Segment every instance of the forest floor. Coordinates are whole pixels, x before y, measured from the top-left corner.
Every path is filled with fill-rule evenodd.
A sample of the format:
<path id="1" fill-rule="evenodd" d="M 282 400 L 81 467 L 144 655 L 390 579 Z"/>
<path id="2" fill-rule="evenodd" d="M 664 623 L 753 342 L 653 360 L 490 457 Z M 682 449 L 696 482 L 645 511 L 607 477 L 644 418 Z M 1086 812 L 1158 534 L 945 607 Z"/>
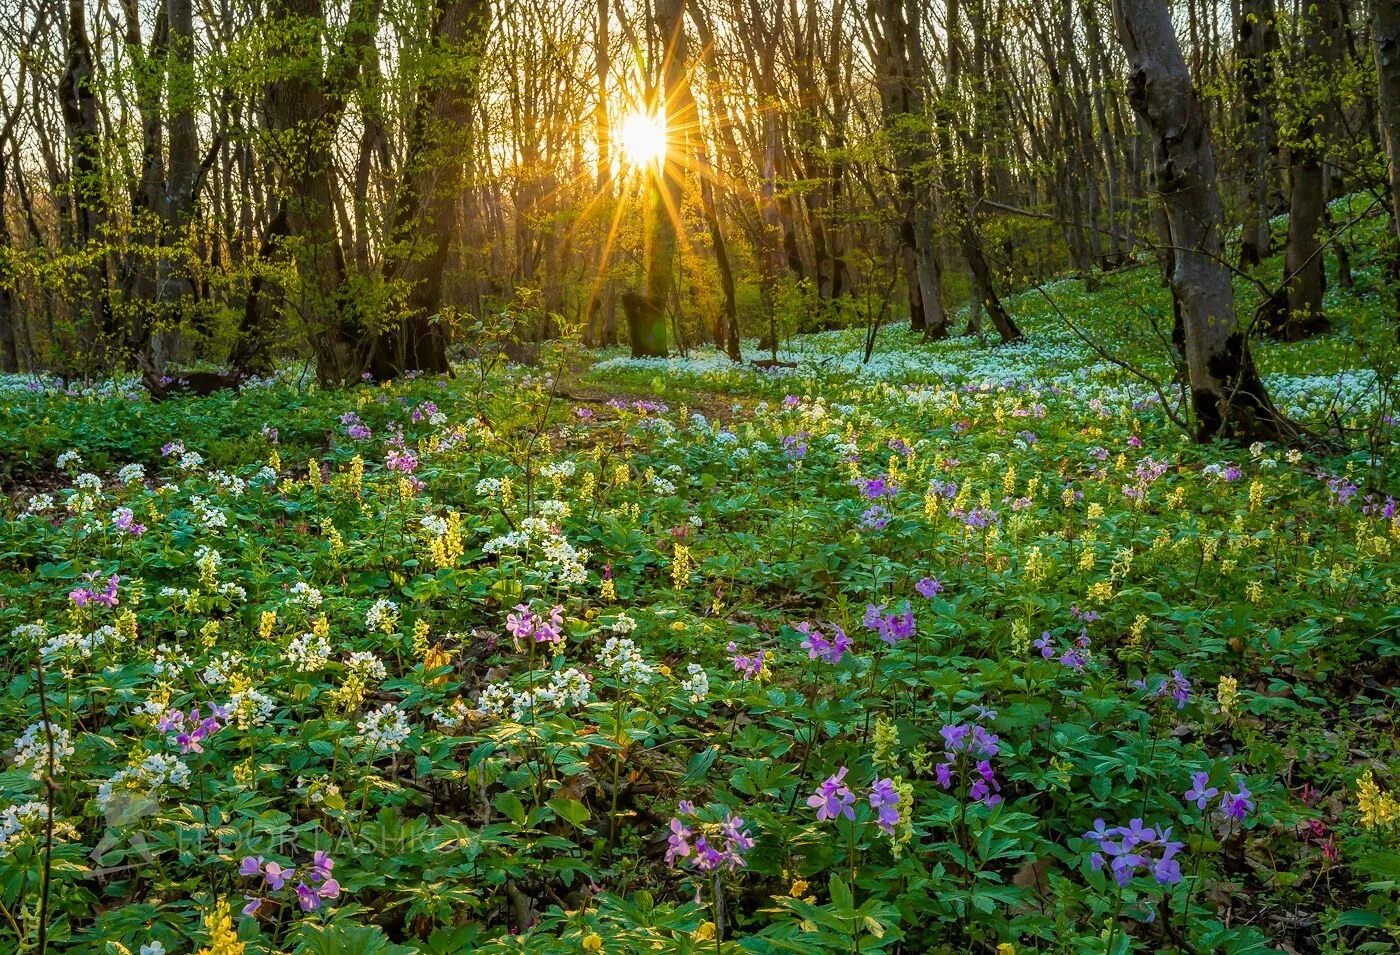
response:
<path id="1" fill-rule="evenodd" d="M 113 388 L 83 395 L 7 382 L 0 422 L 0 469 L 13 505 L 0 530 L 0 729 L 13 744 L 0 789 L 0 948 L 33 947 L 44 919 L 52 951 L 376 952 L 1391 952 L 1400 936 L 1396 715 L 1400 694 L 1400 525 L 1393 494 L 1392 336 L 1366 247 L 1355 250 L 1356 288 L 1329 291 L 1334 331 L 1309 343 L 1257 346 L 1275 400 L 1305 422 L 1351 428 L 1344 451 L 1192 445 L 1161 407 L 1172 393 L 1169 353 L 1149 329 L 1171 313 L 1152 268 L 1107 275 L 1096 292 L 1068 280 L 1009 300 L 1028 341 L 1009 348 L 967 337 L 931 344 L 888 326 L 865 364 L 860 330 L 792 337 L 780 355 L 796 367 L 766 372 L 700 349 L 664 362 L 546 353 L 542 365 L 322 392 L 279 381 L 233 393 L 155 403 Z"/>

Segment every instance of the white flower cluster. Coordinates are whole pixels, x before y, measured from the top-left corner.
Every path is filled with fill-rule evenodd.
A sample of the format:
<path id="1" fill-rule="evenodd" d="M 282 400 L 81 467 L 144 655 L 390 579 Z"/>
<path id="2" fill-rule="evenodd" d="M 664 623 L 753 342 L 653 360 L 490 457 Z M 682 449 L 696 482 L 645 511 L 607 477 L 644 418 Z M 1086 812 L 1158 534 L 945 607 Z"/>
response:
<path id="1" fill-rule="evenodd" d="M 228 526 L 227 515 L 219 508 L 200 496 L 192 496 L 191 505 L 195 512 L 200 526 L 207 531 L 214 531 L 224 529 Z"/>
<path id="2" fill-rule="evenodd" d="M 397 752 L 410 734 L 411 728 L 406 716 L 398 707 L 391 703 L 386 703 L 377 710 L 371 711 L 357 725 L 360 743 L 373 752 Z"/>
<path id="3" fill-rule="evenodd" d="M 421 519 L 420 524 L 426 534 L 431 538 L 437 538 L 446 534 L 448 530 L 448 524 L 445 518 L 434 514 L 430 514 L 425 516 Z"/>
<path id="4" fill-rule="evenodd" d="M 708 695 L 710 690 L 710 684 L 706 670 L 700 664 L 692 663 L 687 666 L 688 677 L 681 682 L 681 688 L 688 694 L 690 702 L 695 703 L 703 701 Z"/>
<path id="5" fill-rule="evenodd" d="M 97 650 L 110 645 L 119 645 L 122 641 L 119 631 L 111 625 L 103 625 L 90 633 L 84 634 L 69 632 L 53 637 L 41 646 L 40 653 L 46 659 L 51 659 L 56 657 L 89 659 Z"/>
<path id="6" fill-rule="evenodd" d="M 506 682 L 488 685 L 481 695 L 478 705 L 480 709 L 497 717 L 503 717 L 508 713 L 514 722 L 522 722 L 538 709 L 546 706 L 558 711 L 579 707 L 587 703 L 591 695 L 591 684 L 587 676 L 576 668 L 552 673 L 548 684 L 517 692 Z"/>
<path id="7" fill-rule="evenodd" d="M 230 721 L 242 730 L 265 724 L 273 714 L 275 702 L 272 698 L 251 687 L 232 694 L 227 705 Z"/>
<path id="8" fill-rule="evenodd" d="M 125 485 L 131 485 L 143 482 L 145 478 L 145 470 L 144 466 L 138 463 L 130 463 L 119 469 L 117 473 L 117 478 L 119 482 Z"/>
<path id="9" fill-rule="evenodd" d="M 293 664 L 303 672 L 312 673 L 322 670 L 328 662 L 332 652 L 331 645 L 327 639 L 307 631 L 292 639 L 283 654 L 283 659 Z"/>
<path id="10" fill-rule="evenodd" d="M 62 759 L 73 754 L 74 750 L 68 729 L 48 723 L 49 732 L 45 733 L 45 723 L 41 721 L 30 725 L 14 743 L 16 767 L 32 766 L 31 777 L 39 780 L 46 774 L 57 776 L 63 772 Z M 52 766 L 50 766 L 50 733 L 52 737 Z"/>
<path id="11" fill-rule="evenodd" d="M 637 625 L 634 619 L 625 612 L 620 612 L 617 616 L 607 627 L 615 633 L 623 634 L 630 633 L 637 629 Z"/>
<path id="12" fill-rule="evenodd" d="M 180 455 L 177 466 L 180 470 L 187 471 L 192 471 L 202 466 L 204 459 L 200 453 L 192 451 L 187 451 Z"/>
<path id="13" fill-rule="evenodd" d="M 559 521 L 571 515 L 571 507 L 567 502 L 553 499 L 545 499 L 536 503 L 536 510 L 540 517 L 553 521 Z"/>
<path id="14" fill-rule="evenodd" d="M 486 478 L 477 482 L 475 488 L 475 492 L 478 496 L 485 497 L 493 497 L 499 494 L 503 484 L 499 478 Z"/>
<path id="15" fill-rule="evenodd" d="M 64 471 L 71 466 L 76 467 L 81 465 L 82 461 L 81 455 L 75 449 L 69 449 L 59 454 L 56 460 L 56 467 Z"/>
<path id="16" fill-rule="evenodd" d="M 208 661 L 202 674 L 204 682 L 211 686 L 219 686 L 228 682 L 231 676 L 241 667 L 242 661 L 238 655 L 226 652 L 213 657 Z"/>
<path id="17" fill-rule="evenodd" d="M 548 579 L 561 583 L 576 586 L 587 582 L 585 563 L 589 555 L 589 550 L 575 548 L 550 521 L 542 517 L 530 517 L 521 521 L 519 529 L 487 541 L 483 546 L 483 551 L 488 554 L 523 553 L 536 546 L 542 553 L 534 568 Z"/>
<path id="18" fill-rule="evenodd" d="M 54 508 L 54 500 L 52 496 L 48 494 L 38 494 L 29 496 L 24 513 L 26 515 L 38 515 L 46 513 Z"/>
<path id="19" fill-rule="evenodd" d="M 312 608 L 319 607 L 323 599 L 322 593 L 316 588 L 303 581 L 297 581 L 291 587 L 289 593 L 289 600 L 292 604 Z"/>
<path id="20" fill-rule="evenodd" d="M 563 460 L 555 462 L 546 463 L 541 469 L 542 476 L 551 479 L 563 479 L 575 476 L 577 465 L 573 460 Z"/>
<path id="21" fill-rule="evenodd" d="M 191 776 L 188 766 L 181 759 L 161 754 L 145 756 L 138 764 L 120 771 L 100 785 L 96 797 L 99 807 L 106 810 L 116 795 L 121 793 L 151 797 L 157 797 L 160 789 L 168 785 L 183 789 L 188 789 Z"/>
<path id="22" fill-rule="evenodd" d="M 241 497 L 246 490 L 247 484 L 243 479 L 235 475 L 222 471 L 217 471 L 209 475 L 210 482 L 234 498 Z"/>
<path id="23" fill-rule="evenodd" d="M 621 684 L 635 686 L 643 686 L 651 683 L 656 669 L 646 662 L 636 644 L 630 638 L 613 636 L 604 643 L 597 657 L 599 666 L 613 673 Z"/>
<path id="24" fill-rule="evenodd" d="M 9 855 L 15 843 L 25 835 L 38 835 L 46 829 L 49 816 L 49 809 L 43 802 L 30 801 L 21 804 L 9 806 L 0 811 L 0 858 Z"/>
<path id="25" fill-rule="evenodd" d="M 367 651 L 356 651 L 351 653 L 346 663 L 349 672 L 367 680 L 384 681 L 387 677 L 387 671 L 385 665 L 374 653 Z"/>
<path id="26" fill-rule="evenodd" d="M 192 667 L 193 663 L 189 656 L 178 648 L 162 643 L 157 646 L 153 667 L 154 676 L 174 678 L 179 676 L 182 671 Z"/>
<path id="27" fill-rule="evenodd" d="M 660 495 L 665 496 L 670 496 L 675 494 L 676 490 L 676 484 L 658 475 L 651 479 L 650 485 L 653 490 Z"/>
<path id="28" fill-rule="evenodd" d="M 373 632 L 391 633 L 397 625 L 399 618 L 399 608 L 396 603 L 386 598 L 379 598 L 370 608 L 367 612 L 365 621 L 367 629 Z"/>

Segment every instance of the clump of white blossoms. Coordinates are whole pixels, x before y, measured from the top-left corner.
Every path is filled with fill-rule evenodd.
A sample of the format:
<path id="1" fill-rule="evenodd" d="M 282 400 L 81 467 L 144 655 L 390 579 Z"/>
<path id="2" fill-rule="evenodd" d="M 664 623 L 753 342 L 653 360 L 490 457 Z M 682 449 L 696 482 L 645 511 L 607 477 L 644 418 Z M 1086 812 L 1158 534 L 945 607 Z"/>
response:
<path id="1" fill-rule="evenodd" d="M 392 633 L 397 626 L 399 618 L 399 608 L 397 604 L 386 598 L 379 598 L 367 611 L 365 621 L 367 629 L 373 632 Z"/>
<path id="2" fill-rule="evenodd" d="M 310 608 L 319 607 L 323 599 L 322 593 L 316 588 L 303 581 L 296 581 L 289 590 L 289 601 L 293 604 Z"/>
<path id="3" fill-rule="evenodd" d="M 398 707 L 391 703 L 386 703 L 377 710 L 372 711 L 356 724 L 361 745 L 373 752 L 397 752 L 410 734 L 411 728 L 406 716 Z"/>
<path id="4" fill-rule="evenodd" d="M 382 661 L 373 653 L 369 651 L 356 651 L 351 653 L 346 663 L 349 672 L 366 680 L 382 681 L 387 678 L 387 670 Z"/>
<path id="5" fill-rule="evenodd" d="M 688 677 L 681 684 L 681 689 L 688 694 L 690 702 L 695 703 L 703 701 L 708 695 L 710 690 L 710 685 L 707 672 L 700 664 L 692 663 L 687 666 Z"/>
<path id="6" fill-rule="evenodd" d="M 180 456 L 177 466 L 181 471 L 191 471 L 200 467 L 204 461 L 202 455 L 197 452 L 191 451 L 187 451 Z"/>
<path id="7" fill-rule="evenodd" d="M 328 663 L 332 650 L 328 640 L 313 633 L 307 632 L 295 637 L 288 645 L 283 655 L 283 659 L 294 664 L 301 670 L 308 673 L 320 671 Z"/>
<path id="8" fill-rule="evenodd" d="M 434 514 L 430 514 L 425 516 L 421 519 L 420 524 L 427 536 L 434 538 L 440 537 L 446 534 L 448 530 L 448 524 L 445 518 Z"/>
<path id="9" fill-rule="evenodd" d="M 145 470 L 144 466 L 138 463 L 130 463 L 119 469 L 117 473 L 117 478 L 119 482 L 125 485 L 131 485 L 143 482 L 145 478 Z"/>
<path id="10" fill-rule="evenodd" d="M 70 467 L 76 467 L 82 464 L 81 454 L 73 449 L 69 449 L 59 454 L 56 460 L 56 466 L 61 470 L 65 470 Z"/>
<path id="11" fill-rule="evenodd" d="M 576 472 L 576 464 L 572 459 L 546 463 L 541 469 L 542 476 L 551 479 L 572 477 Z"/>
<path id="12" fill-rule="evenodd" d="M 31 777 L 39 780 L 47 773 L 56 776 L 63 772 L 62 759 L 73 754 L 74 750 L 68 729 L 48 723 L 49 733 L 45 733 L 45 723 L 41 721 L 32 724 L 14 742 L 16 767 L 32 766 Z M 52 752 L 52 766 L 50 766 L 50 748 Z M 52 737 L 52 748 L 49 741 L 50 733 Z"/>
<path id="13" fill-rule="evenodd" d="M 228 682 L 231 676 L 241 668 L 242 659 L 238 655 L 225 652 L 211 659 L 207 662 L 202 675 L 205 683 L 214 686 L 222 685 Z"/>
<path id="14" fill-rule="evenodd" d="M 196 495 L 191 497 L 191 505 L 195 512 L 198 522 L 204 530 L 209 531 L 224 529 L 228 526 L 228 519 L 223 510 L 211 504 L 204 498 Z"/>
<path id="15" fill-rule="evenodd" d="M 275 702 L 272 698 L 249 686 L 232 694 L 227 705 L 229 721 L 241 729 L 247 729 L 264 724 L 273 714 Z"/>
<path id="16" fill-rule="evenodd" d="M 654 668 L 646 662 L 636 644 L 630 638 L 613 636 L 606 641 L 598 654 L 597 661 L 600 667 L 613 673 L 621 684 L 633 686 L 643 686 L 650 683 L 655 673 Z"/>
<path id="17" fill-rule="evenodd" d="M 96 797 L 99 807 L 106 810 L 115 797 L 121 794 L 134 795 L 156 798 L 163 787 L 171 786 L 186 790 L 189 786 L 191 774 L 187 765 L 181 759 L 162 754 L 154 754 L 145 757 L 138 763 L 117 773 L 100 785 Z"/>
<path id="18" fill-rule="evenodd" d="M 608 627 L 615 633 L 624 634 L 635 631 L 637 627 L 635 620 L 626 613 L 622 611 Z"/>
<path id="19" fill-rule="evenodd" d="M 54 508 L 54 500 L 52 496 L 48 494 L 38 494 L 29 496 L 24 513 L 26 515 L 38 515 L 46 513 Z"/>
<path id="20" fill-rule="evenodd" d="M 15 844 L 28 835 L 39 837 L 46 831 L 49 814 L 48 808 L 43 802 L 31 801 L 20 804 L 11 805 L 0 811 L 0 858 L 9 855 Z M 55 835 L 61 835 L 66 838 L 77 838 L 76 833 L 71 826 L 56 822 L 54 828 Z"/>
<path id="21" fill-rule="evenodd" d="M 116 628 L 110 625 L 103 625 L 90 633 L 84 634 L 70 632 L 58 635 L 49 640 L 40 647 L 40 654 L 47 660 L 55 657 L 88 659 L 98 650 L 108 646 L 117 645 L 123 642 L 121 634 Z"/>
<path id="22" fill-rule="evenodd" d="M 488 685 L 477 702 L 479 709 L 499 718 L 509 714 L 513 722 L 522 723 L 539 709 L 547 707 L 559 711 L 580 707 L 587 703 L 591 695 L 591 684 L 586 674 L 576 668 L 552 673 L 548 684 L 517 692 L 506 682 Z"/>

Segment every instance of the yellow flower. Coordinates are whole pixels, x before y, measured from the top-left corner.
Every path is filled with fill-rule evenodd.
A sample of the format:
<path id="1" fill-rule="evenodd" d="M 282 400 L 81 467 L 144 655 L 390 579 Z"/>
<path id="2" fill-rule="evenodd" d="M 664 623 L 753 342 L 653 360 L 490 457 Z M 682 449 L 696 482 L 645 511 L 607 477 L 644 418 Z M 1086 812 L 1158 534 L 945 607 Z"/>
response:
<path id="1" fill-rule="evenodd" d="M 244 955 L 245 945 L 239 941 L 231 919 L 228 903 L 221 900 L 214 908 L 206 913 L 204 920 L 204 927 L 210 938 L 210 946 L 199 951 L 199 955 Z"/>
<path id="2" fill-rule="evenodd" d="M 1238 683 L 1236 678 L 1231 676 L 1221 676 L 1217 688 L 1217 700 L 1220 711 L 1224 716 L 1231 713 L 1238 699 Z"/>
<path id="3" fill-rule="evenodd" d="M 715 937 L 715 926 L 713 922 L 705 921 L 696 929 L 693 935 L 693 939 L 698 942 L 702 942 L 710 940 Z"/>
<path id="4" fill-rule="evenodd" d="M 999 943 L 996 951 L 997 955 L 1016 955 L 1016 948 L 1014 944 L 1008 943 Z"/>
<path id="5" fill-rule="evenodd" d="M 590 933 L 582 939 L 582 949 L 587 952 L 601 952 L 603 948 L 603 939 L 598 933 Z"/>
<path id="6" fill-rule="evenodd" d="M 260 616 L 259 621 L 259 635 L 262 639 L 266 639 L 270 638 L 276 625 L 277 619 L 277 615 L 275 611 L 263 611 Z"/>
<path id="7" fill-rule="evenodd" d="M 616 600 L 617 596 L 614 582 L 612 578 L 605 578 L 602 583 L 600 592 L 603 599 L 612 602 Z"/>
<path id="8" fill-rule="evenodd" d="M 1372 771 L 1368 769 L 1357 781 L 1357 803 L 1362 815 L 1361 823 L 1365 829 L 1388 825 L 1400 818 L 1400 803 L 1393 794 L 1381 791 L 1374 779 Z"/>

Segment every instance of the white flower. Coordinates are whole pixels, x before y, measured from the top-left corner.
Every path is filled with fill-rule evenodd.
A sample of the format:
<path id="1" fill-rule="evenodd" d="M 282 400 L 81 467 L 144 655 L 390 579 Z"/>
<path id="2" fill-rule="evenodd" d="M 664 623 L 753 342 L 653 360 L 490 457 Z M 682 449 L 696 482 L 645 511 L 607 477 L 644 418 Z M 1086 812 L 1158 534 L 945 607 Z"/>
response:
<path id="1" fill-rule="evenodd" d="M 297 581 L 290 587 L 289 598 L 292 603 L 311 608 L 319 607 L 323 600 L 322 593 L 316 588 L 303 581 Z"/>
<path id="2" fill-rule="evenodd" d="M 394 704 L 386 703 L 357 723 L 357 728 L 361 744 L 373 752 L 385 751 L 394 752 L 398 751 L 411 732 L 411 728 L 404 713 Z"/>
<path id="3" fill-rule="evenodd" d="M 708 695 L 710 688 L 707 672 L 700 664 L 692 663 L 687 666 L 688 678 L 682 681 L 681 688 L 688 693 L 690 701 L 694 703 L 704 700 Z"/>
<path id="4" fill-rule="evenodd" d="M 52 496 L 47 494 L 38 494 L 29 497 L 25 511 L 26 514 L 35 515 L 46 513 L 54 507 L 54 500 Z"/>
<path id="5" fill-rule="evenodd" d="M 327 639 L 308 632 L 303 633 L 291 640 L 283 654 L 283 659 L 294 664 L 304 672 L 313 673 L 325 668 L 332 651 L 331 645 Z"/>
<path id="6" fill-rule="evenodd" d="M 146 757 L 137 764 L 120 771 L 100 785 L 96 797 L 99 807 L 106 810 L 118 793 L 156 798 L 161 788 L 167 785 L 187 790 L 190 780 L 190 770 L 184 762 L 175 757 L 161 754 L 154 754 Z"/>
<path id="7" fill-rule="evenodd" d="M 253 688 L 249 688 L 235 693 L 230 697 L 227 707 L 231 721 L 241 729 L 247 729 L 265 724 L 272 715 L 276 704 L 272 698 Z"/>
<path id="8" fill-rule="evenodd" d="M 99 494 L 102 488 L 102 483 L 99 477 L 89 472 L 84 472 L 76 477 L 74 483 L 75 487 L 84 492 L 91 494 Z"/>
<path id="9" fill-rule="evenodd" d="M 380 598 L 371 606 L 366 615 L 366 628 L 373 632 L 391 633 L 397 625 L 399 617 L 399 609 L 397 604 L 386 598 Z"/>
<path id="10" fill-rule="evenodd" d="M 56 460 L 56 466 L 60 469 L 66 469 L 71 466 L 76 466 L 81 465 L 82 461 L 81 456 L 76 450 L 70 449 L 59 454 Z"/>
<path id="11" fill-rule="evenodd" d="M 14 844 L 26 833 L 38 834 L 45 828 L 49 815 L 48 807 L 42 802 L 30 801 L 22 804 L 9 806 L 0 812 L 0 858 L 9 855 Z"/>
<path id="12" fill-rule="evenodd" d="M 387 672 L 383 663 L 374 653 L 367 651 L 357 651 L 351 653 L 346 663 L 346 667 L 351 673 L 367 679 L 382 681 L 387 678 Z"/>
<path id="13" fill-rule="evenodd" d="M 445 519 L 435 514 L 431 514 L 423 517 L 420 522 L 423 529 L 429 536 L 435 538 L 440 537 L 446 534 L 448 530 L 448 525 Z"/>
<path id="14" fill-rule="evenodd" d="M 201 454 L 193 451 L 189 451 L 181 454 L 177 465 L 180 470 L 189 471 L 196 469 L 202 465 L 204 460 Z"/>
<path id="15" fill-rule="evenodd" d="M 621 684 L 634 686 L 642 686 L 651 682 L 655 671 L 644 659 L 635 643 L 630 638 L 613 636 L 607 640 L 599 652 L 597 659 L 599 666 L 615 674 Z"/>
<path id="16" fill-rule="evenodd" d="M 122 484 L 129 485 L 135 484 L 144 481 L 145 475 L 145 471 L 144 466 L 138 463 L 130 463 L 122 467 L 117 473 L 117 478 Z"/>
<path id="17" fill-rule="evenodd" d="M 139 955 L 166 955 L 166 950 L 163 945 L 159 940 L 153 940 L 152 942 L 142 945 L 139 951 Z"/>
<path id="18" fill-rule="evenodd" d="M 30 725 L 14 743 L 16 767 L 32 766 L 31 775 L 33 779 L 42 779 L 46 773 L 55 777 L 63 772 L 62 759 L 73 754 L 74 750 L 69 733 L 65 728 L 48 723 L 49 733 L 45 733 L 45 724 L 41 721 Z M 52 764 L 50 767 L 50 753 L 49 736 L 51 732 L 52 738 Z"/>

